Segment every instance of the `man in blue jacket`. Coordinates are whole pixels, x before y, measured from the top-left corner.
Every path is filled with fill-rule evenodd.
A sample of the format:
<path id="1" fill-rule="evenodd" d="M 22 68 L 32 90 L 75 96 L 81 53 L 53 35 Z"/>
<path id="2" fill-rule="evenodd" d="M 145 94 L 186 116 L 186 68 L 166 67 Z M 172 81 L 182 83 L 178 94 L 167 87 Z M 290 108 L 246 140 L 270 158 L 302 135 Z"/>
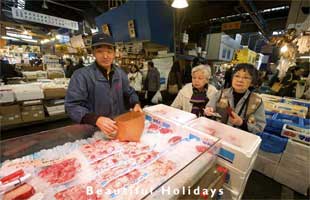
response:
<path id="1" fill-rule="evenodd" d="M 78 123 L 90 124 L 98 127 L 109 138 L 113 139 L 118 128 L 112 118 L 126 112 L 125 99 L 135 111 L 143 112 L 140 106 L 138 97 L 133 88 L 129 86 L 128 78 L 125 72 L 121 69 L 113 64 L 115 56 L 115 46 L 112 37 L 101 33 L 100 34 L 94 35 L 92 39 L 92 46 L 93 54 L 96 59 L 95 62 L 88 66 L 77 70 L 72 75 L 65 100 L 65 105 L 66 111 L 72 120 Z"/>

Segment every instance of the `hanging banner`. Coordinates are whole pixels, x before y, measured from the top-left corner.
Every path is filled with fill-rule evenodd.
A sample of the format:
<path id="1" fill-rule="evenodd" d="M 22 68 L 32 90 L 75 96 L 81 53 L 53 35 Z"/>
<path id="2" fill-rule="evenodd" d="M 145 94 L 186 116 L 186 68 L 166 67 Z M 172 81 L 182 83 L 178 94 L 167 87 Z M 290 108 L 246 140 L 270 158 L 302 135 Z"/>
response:
<path id="1" fill-rule="evenodd" d="M 13 7 L 12 8 L 12 15 L 14 19 L 18 19 L 32 22 L 49 25 L 59 27 L 75 30 L 78 30 L 78 22 L 62 18 L 52 16 L 35 12 L 26 10 L 20 9 Z"/>

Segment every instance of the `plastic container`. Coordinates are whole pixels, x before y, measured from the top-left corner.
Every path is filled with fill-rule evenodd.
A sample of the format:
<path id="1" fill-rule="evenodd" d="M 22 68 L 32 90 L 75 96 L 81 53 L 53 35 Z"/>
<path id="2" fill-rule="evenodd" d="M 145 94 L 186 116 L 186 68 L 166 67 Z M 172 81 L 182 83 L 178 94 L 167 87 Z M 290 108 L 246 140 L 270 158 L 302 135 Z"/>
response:
<path id="1" fill-rule="evenodd" d="M 277 113 L 272 120 L 272 126 L 273 128 L 282 129 L 284 125 L 284 124 L 288 124 L 298 126 L 303 126 L 303 119 L 298 117 L 284 114 Z"/>
<path id="2" fill-rule="evenodd" d="M 265 158 L 265 157 L 258 155 L 254 166 L 254 170 L 259 172 L 267 176 L 268 177 L 273 178 L 275 174 L 278 164 L 278 162 L 274 162 L 271 160 Z"/>
<path id="3" fill-rule="evenodd" d="M 303 106 L 287 104 L 288 103 L 278 103 L 277 102 L 276 107 L 277 112 L 289 115 L 299 116 L 297 117 L 305 118 L 307 114 L 308 110 L 308 108 Z"/>
<path id="4" fill-rule="evenodd" d="M 253 159 L 257 154 L 261 141 L 260 137 L 250 133 L 232 127 L 209 119 L 203 117 L 196 119 L 187 124 L 189 126 L 210 135 L 212 135 L 221 139 L 222 146 L 219 152 L 218 156 L 226 162 L 230 164 L 235 168 L 243 172 L 248 170 Z"/>
<path id="5" fill-rule="evenodd" d="M 266 111 L 265 110 L 266 122 L 266 127 L 273 125 L 272 124 L 272 120 L 275 114 L 274 112 Z"/>
<path id="6" fill-rule="evenodd" d="M 308 107 L 309 109 L 310 105 L 309 101 L 305 100 L 297 99 L 283 98 L 283 102 L 286 103 L 296 105 L 307 107 Z"/>
<path id="7" fill-rule="evenodd" d="M 244 172 L 242 172 L 239 170 L 235 168 L 230 164 L 229 164 L 221 159 L 218 159 L 217 162 L 219 165 L 224 167 L 228 169 L 228 172 L 227 177 L 225 181 L 225 185 L 226 183 L 228 187 L 237 192 L 240 193 L 242 192 L 243 186 L 244 185 L 246 184 L 249 177 L 254 166 L 256 159 L 257 155 L 252 161 L 248 170 Z"/>
<path id="8" fill-rule="evenodd" d="M 120 141 L 127 142 L 139 142 L 144 129 L 144 123 L 145 117 L 144 113 L 131 111 L 133 112 L 128 112 L 119 116 L 118 116 L 114 119 L 116 122 L 117 127 L 118 125 L 117 137 Z"/>
<path id="9" fill-rule="evenodd" d="M 301 128 L 296 126 L 292 126 L 287 124 L 285 124 L 282 130 L 281 135 L 284 137 L 286 137 L 299 142 L 306 144 L 310 144 L 310 129 Z"/>
<path id="10" fill-rule="evenodd" d="M 266 152 L 275 153 L 281 153 L 285 150 L 288 139 L 280 136 L 275 135 L 265 132 L 264 132 L 260 134 L 262 141 L 260 147 L 260 149 Z"/>
<path id="11" fill-rule="evenodd" d="M 274 134 L 280 136 L 282 131 L 282 127 L 281 129 L 277 128 L 274 128 L 270 126 L 266 126 L 264 130 L 264 132 L 271 133 L 269 134 Z"/>

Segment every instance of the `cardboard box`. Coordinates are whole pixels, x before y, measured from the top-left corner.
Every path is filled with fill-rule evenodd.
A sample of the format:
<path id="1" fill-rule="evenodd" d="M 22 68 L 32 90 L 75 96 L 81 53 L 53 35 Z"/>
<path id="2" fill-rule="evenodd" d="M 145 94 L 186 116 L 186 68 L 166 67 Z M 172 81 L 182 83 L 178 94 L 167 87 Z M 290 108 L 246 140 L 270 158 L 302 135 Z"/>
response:
<path id="1" fill-rule="evenodd" d="M 3 115 L 0 116 L 0 124 L 1 128 L 2 126 L 6 126 L 16 124 L 22 123 L 22 121 L 20 113 L 19 114 Z"/>
<path id="2" fill-rule="evenodd" d="M 28 106 L 38 105 L 42 105 L 42 100 L 33 100 L 29 101 L 25 101 L 21 104 L 25 107 Z"/>
<path id="3" fill-rule="evenodd" d="M 5 106 L 0 106 L 0 114 L 1 116 L 12 115 L 16 115 L 14 114 L 20 115 L 20 106 L 17 104 L 13 105 Z"/>
<path id="4" fill-rule="evenodd" d="M 25 122 L 29 122 L 41 120 L 45 119 L 44 111 L 42 110 L 35 110 L 33 111 L 24 111 L 20 114 L 22 114 L 22 121 Z"/>
<path id="5" fill-rule="evenodd" d="M 57 99 L 64 98 L 66 95 L 66 89 L 64 88 L 47 88 L 45 89 L 44 90 L 44 98 L 47 99 Z"/>
<path id="6" fill-rule="evenodd" d="M 22 108 L 22 112 L 33 111 L 43 111 L 44 109 L 42 103 L 41 105 L 37 105 L 27 106 L 23 106 Z"/>

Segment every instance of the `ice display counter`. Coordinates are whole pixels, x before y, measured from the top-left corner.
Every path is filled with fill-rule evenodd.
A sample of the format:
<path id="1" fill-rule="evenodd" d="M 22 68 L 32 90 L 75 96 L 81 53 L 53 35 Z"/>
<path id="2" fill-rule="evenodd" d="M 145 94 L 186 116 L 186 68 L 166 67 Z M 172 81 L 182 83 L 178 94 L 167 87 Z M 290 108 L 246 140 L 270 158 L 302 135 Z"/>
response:
<path id="1" fill-rule="evenodd" d="M 151 122 L 146 120 L 145 129 L 140 143 L 112 141 L 106 140 L 102 137 L 102 133 L 96 131 L 93 127 L 86 125 L 74 125 L 18 138 L 1 141 L 1 157 L 0 180 L 9 174 L 18 170 L 22 170 L 24 179 L 20 178 L 24 184 L 15 189 L 0 187 L 2 191 L 9 190 L 2 198 L 7 199 L 21 195 L 29 195 L 36 199 L 143 199 L 174 199 L 181 195 L 184 187 L 192 186 L 215 164 L 216 156 L 220 148 L 219 138 L 186 130 L 165 132 L 159 131 L 165 127 L 160 127 L 158 131 L 150 128 Z"/>

